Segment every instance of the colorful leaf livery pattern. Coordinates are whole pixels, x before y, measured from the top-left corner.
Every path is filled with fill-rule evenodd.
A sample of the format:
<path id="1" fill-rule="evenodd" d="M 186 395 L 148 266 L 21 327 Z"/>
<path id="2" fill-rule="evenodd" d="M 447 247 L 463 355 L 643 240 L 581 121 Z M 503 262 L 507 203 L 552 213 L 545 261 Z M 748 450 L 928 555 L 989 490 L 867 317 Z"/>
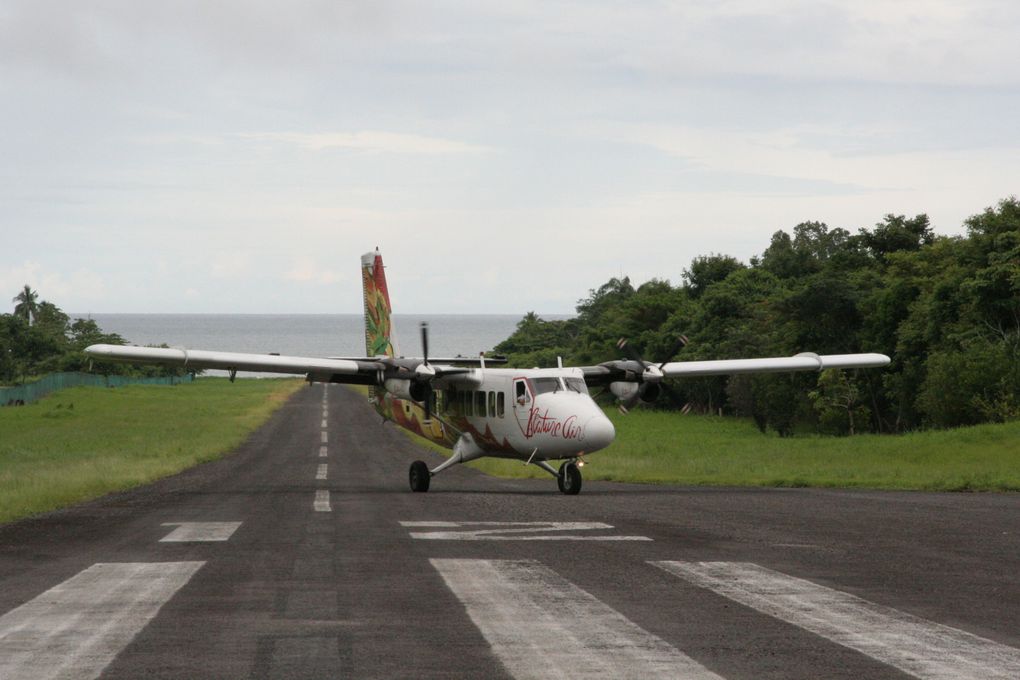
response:
<path id="1" fill-rule="evenodd" d="M 388 356 L 393 357 L 396 353 L 391 340 L 391 307 L 381 255 L 377 251 L 362 258 L 363 289 L 365 312 L 366 356 Z"/>
<path id="2" fill-rule="evenodd" d="M 487 425 L 482 432 L 468 422 L 468 418 L 452 418 L 448 421 L 452 427 L 445 427 L 437 417 L 428 423 L 424 422 L 424 413 L 420 406 L 412 402 L 400 399 L 374 386 L 369 386 L 370 402 L 383 417 L 408 430 L 442 445 L 452 447 L 461 431 L 471 433 L 481 446 L 496 450 L 510 446 L 507 441 L 498 441 Z M 391 337 L 392 332 L 391 313 L 392 309 L 381 255 L 377 251 L 362 256 L 362 273 L 365 310 L 366 356 L 370 357 L 383 355 L 393 357 L 398 355 Z"/>

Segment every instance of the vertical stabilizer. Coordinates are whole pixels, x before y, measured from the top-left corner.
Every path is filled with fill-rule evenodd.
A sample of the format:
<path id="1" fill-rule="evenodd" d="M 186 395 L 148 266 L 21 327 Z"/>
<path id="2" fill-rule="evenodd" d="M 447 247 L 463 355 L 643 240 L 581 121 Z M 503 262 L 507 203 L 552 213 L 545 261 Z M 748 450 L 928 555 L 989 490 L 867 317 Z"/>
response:
<path id="1" fill-rule="evenodd" d="M 396 342 L 392 335 L 391 308 L 381 253 L 377 250 L 365 254 L 361 257 L 365 316 L 366 356 L 397 356 Z"/>

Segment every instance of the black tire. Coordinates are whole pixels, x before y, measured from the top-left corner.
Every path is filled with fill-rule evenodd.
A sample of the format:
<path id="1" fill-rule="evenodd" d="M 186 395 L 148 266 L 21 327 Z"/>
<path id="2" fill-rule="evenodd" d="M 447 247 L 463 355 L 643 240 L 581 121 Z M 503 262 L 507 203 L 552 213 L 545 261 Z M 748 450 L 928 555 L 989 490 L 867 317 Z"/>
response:
<path id="1" fill-rule="evenodd" d="M 429 489 L 431 475 L 427 466 L 423 461 L 416 461 L 411 464 L 409 471 L 409 479 L 410 487 L 413 492 L 427 492 Z"/>
<path id="2" fill-rule="evenodd" d="M 558 485 L 561 492 L 567 495 L 576 495 L 580 492 L 582 484 L 582 477 L 580 469 L 574 461 L 567 461 L 561 465 L 558 477 Z"/>

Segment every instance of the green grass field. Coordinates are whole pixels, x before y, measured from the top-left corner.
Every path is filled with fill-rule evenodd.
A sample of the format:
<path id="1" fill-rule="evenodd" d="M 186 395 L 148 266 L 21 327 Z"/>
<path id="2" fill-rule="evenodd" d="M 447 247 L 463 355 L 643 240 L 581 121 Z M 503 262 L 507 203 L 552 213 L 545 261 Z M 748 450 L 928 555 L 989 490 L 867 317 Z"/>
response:
<path id="1" fill-rule="evenodd" d="M 586 479 L 634 482 L 709 485 L 803 487 L 853 487 L 882 489 L 1020 491 L 1020 421 L 999 425 L 986 425 L 950 430 L 916 432 L 903 435 L 861 435 L 853 437 L 799 436 L 784 439 L 760 433 L 749 419 L 727 418 L 635 410 L 625 417 L 612 410 L 607 412 L 617 429 L 617 440 L 607 449 L 588 456 L 584 474 Z M 548 473 L 516 461 L 485 459 L 468 464 L 489 474 L 506 477 L 550 478 Z"/>
<path id="2" fill-rule="evenodd" d="M 156 480 L 202 462 L 212 460 L 235 448 L 295 391 L 304 384 L 299 380 L 239 380 L 231 385 L 226 379 L 203 378 L 191 384 L 168 386 L 135 385 L 117 388 L 79 387 L 59 391 L 34 404 L 21 407 L 0 408 L 0 522 L 39 513 Z"/>

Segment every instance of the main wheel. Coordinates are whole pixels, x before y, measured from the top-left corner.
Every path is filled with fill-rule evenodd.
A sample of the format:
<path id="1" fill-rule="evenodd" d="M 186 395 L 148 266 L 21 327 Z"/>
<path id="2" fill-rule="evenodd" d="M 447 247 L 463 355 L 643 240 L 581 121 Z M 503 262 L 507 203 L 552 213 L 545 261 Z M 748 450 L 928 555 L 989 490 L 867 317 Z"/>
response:
<path id="1" fill-rule="evenodd" d="M 427 492 L 429 488 L 431 475 L 427 465 L 421 461 L 416 461 L 411 464 L 409 471 L 409 479 L 410 487 L 413 492 Z"/>
<path id="2" fill-rule="evenodd" d="M 561 465 L 558 477 L 558 486 L 560 491 L 567 495 L 575 495 L 580 492 L 582 484 L 582 477 L 580 469 L 574 461 L 567 461 Z"/>

